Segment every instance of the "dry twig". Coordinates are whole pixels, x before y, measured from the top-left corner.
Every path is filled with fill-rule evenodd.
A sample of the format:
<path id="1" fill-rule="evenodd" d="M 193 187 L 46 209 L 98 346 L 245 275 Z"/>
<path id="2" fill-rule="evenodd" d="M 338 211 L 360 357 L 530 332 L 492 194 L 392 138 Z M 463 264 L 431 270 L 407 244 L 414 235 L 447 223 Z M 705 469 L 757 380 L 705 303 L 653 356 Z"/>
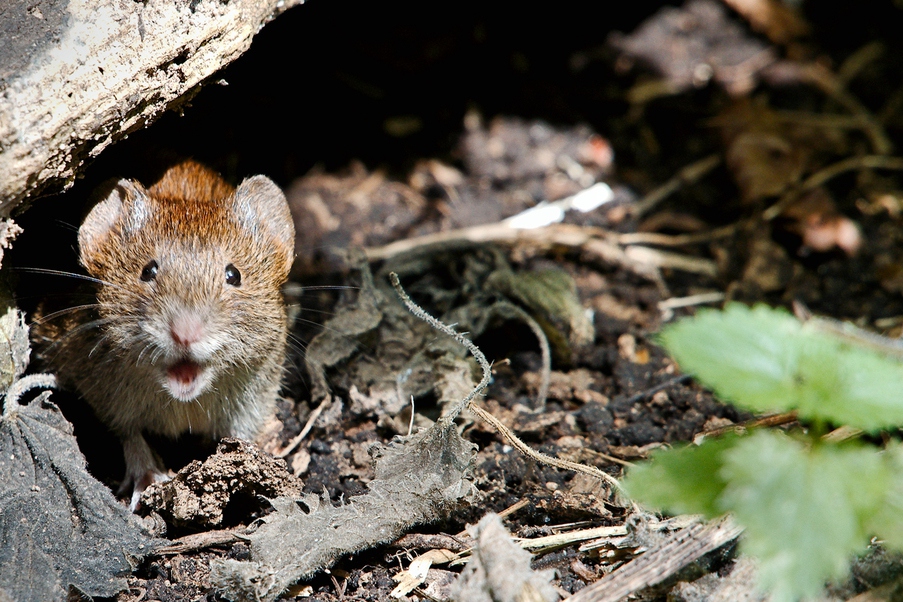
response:
<path id="1" fill-rule="evenodd" d="M 666 198 L 686 185 L 694 183 L 698 181 L 721 164 L 721 157 L 715 153 L 682 168 L 682 169 L 669 180 L 632 205 L 631 212 L 638 217 L 647 213 Z"/>
<path id="2" fill-rule="evenodd" d="M 697 523 L 674 534 L 659 545 L 568 598 L 563 602 L 617 602 L 629 595 L 650 586 L 660 583 L 687 565 L 708 553 L 735 539 L 743 531 L 728 518 L 710 523 Z"/>
<path id="3" fill-rule="evenodd" d="M 332 397 L 327 395 L 310 415 L 307 421 L 299 434 L 283 449 L 273 454 L 275 458 L 285 458 L 297 447 L 310 431 L 317 420 L 324 410 L 326 406 L 332 402 Z"/>
<path id="4" fill-rule="evenodd" d="M 851 157 L 832 164 L 818 171 L 811 175 L 797 187 L 783 195 L 781 199 L 763 212 L 763 219 L 770 221 L 781 215 L 787 207 L 797 200 L 802 193 L 818 187 L 830 180 L 846 172 L 861 169 L 880 169 L 903 170 L 903 158 L 883 155 L 866 155 L 857 157 Z"/>

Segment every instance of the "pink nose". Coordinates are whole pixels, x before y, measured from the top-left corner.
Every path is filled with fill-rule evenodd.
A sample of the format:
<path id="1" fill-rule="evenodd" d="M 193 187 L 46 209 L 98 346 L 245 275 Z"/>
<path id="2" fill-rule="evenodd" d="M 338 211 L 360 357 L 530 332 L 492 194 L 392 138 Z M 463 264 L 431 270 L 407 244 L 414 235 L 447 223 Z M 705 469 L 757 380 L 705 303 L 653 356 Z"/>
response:
<path id="1" fill-rule="evenodd" d="M 177 345 L 183 347 L 189 347 L 202 339 L 204 334 L 204 323 L 200 316 L 193 314 L 176 315 L 172 320 L 170 326 L 170 332 L 173 342 Z"/>

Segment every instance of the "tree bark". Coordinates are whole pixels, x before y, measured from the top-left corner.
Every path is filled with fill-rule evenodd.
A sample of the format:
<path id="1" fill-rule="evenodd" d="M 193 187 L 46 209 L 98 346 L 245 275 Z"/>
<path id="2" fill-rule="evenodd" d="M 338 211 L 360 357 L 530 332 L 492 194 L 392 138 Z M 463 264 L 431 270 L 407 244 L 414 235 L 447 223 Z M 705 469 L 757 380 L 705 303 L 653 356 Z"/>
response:
<path id="1" fill-rule="evenodd" d="M 67 189 L 85 164 L 112 143 L 156 120 L 162 113 L 190 99 L 209 78 L 248 49 L 252 39 L 264 24 L 301 0 L 55 0 L 0 0 L 0 217 L 7 217 L 20 202 Z"/>

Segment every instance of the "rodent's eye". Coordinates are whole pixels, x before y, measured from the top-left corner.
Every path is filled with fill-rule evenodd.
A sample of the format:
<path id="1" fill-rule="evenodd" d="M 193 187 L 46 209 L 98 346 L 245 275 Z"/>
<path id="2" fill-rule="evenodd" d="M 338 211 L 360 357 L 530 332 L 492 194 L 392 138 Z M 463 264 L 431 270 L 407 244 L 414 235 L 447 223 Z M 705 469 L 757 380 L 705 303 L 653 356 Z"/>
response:
<path id="1" fill-rule="evenodd" d="M 235 286 L 240 286 L 241 282 L 241 274 L 239 270 L 232 264 L 228 264 L 226 267 L 226 281 L 228 285 Z"/>
<path id="2" fill-rule="evenodd" d="M 141 272 L 140 279 L 145 282 L 148 282 L 155 279 L 158 271 L 158 265 L 155 260 L 151 260 L 150 262 L 145 265 Z"/>

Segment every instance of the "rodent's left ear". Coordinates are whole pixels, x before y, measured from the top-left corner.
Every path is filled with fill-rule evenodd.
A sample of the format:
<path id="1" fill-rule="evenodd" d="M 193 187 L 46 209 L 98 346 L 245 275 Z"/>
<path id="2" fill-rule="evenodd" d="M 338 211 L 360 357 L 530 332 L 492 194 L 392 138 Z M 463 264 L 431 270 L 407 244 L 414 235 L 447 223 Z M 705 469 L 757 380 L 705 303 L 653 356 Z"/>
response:
<path id="1" fill-rule="evenodd" d="M 294 255 L 295 229 L 287 201 L 282 191 L 272 180 L 261 174 L 246 179 L 239 185 L 234 194 L 235 214 L 243 227 L 255 233 L 261 230 L 272 240 L 278 253 L 284 253 L 286 262 L 286 271 L 290 268 Z"/>

